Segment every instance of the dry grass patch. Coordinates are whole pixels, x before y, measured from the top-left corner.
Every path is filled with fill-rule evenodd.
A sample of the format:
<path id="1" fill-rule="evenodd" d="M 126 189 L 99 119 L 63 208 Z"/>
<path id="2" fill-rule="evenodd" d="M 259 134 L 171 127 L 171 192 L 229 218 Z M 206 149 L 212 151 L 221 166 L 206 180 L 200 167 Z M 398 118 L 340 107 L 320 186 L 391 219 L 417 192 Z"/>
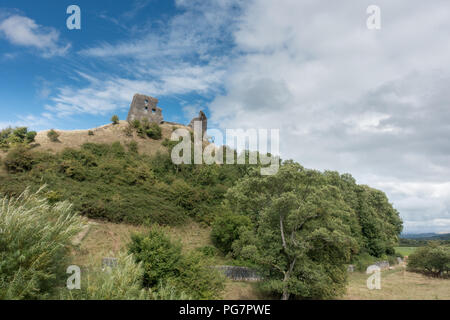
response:
<path id="1" fill-rule="evenodd" d="M 48 130 L 44 131 L 38 132 L 35 138 L 35 142 L 37 145 L 36 150 L 55 152 L 62 152 L 66 147 L 78 149 L 85 143 L 99 143 L 110 144 L 117 141 L 124 145 L 134 141 L 138 143 L 139 152 L 140 152 L 150 155 L 156 154 L 158 152 L 167 152 L 167 149 L 161 145 L 162 141 L 166 138 L 170 138 L 173 130 L 173 125 L 168 123 L 164 123 L 160 125 L 162 132 L 162 138 L 159 140 L 155 140 L 148 138 L 139 138 L 134 130 L 132 136 L 127 136 L 124 131 L 129 126 L 128 122 L 121 120 L 118 125 L 109 124 L 96 128 L 85 130 L 72 130 L 68 131 L 54 129 L 60 135 L 58 139 L 60 142 L 52 142 L 47 136 Z M 189 128 L 182 125 L 177 125 L 180 127 L 188 129 Z M 89 135 L 89 131 L 92 131 L 93 135 Z"/>
<path id="2" fill-rule="evenodd" d="M 257 283 L 253 282 L 247 282 L 235 281 L 227 280 L 225 284 L 225 289 L 222 296 L 222 300 L 254 300 L 267 299 L 267 297 L 263 297 L 257 288 Z"/>
<path id="3" fill-rule="evenodd" d="M 434 299 L 446 300 L 450 299 L 450 279 L 431 278 L 424 275 L 405 271 L 401 266 L 393 270 L 388 270 L 381 273 L 381 290 L 369 290 L 366 285 L 366 281 L 369 276 L 363 273 L 356 272 L 349 275 L 349 283 L 347 287 L 347 293 L 342 299 L 355 300 L 436 300 Z"/>
<path id="4" fill-rule="evenodd" d="M 119 252 L 126 249 L 133 233 L 144 233 L 150 229 L 148 226 L 138 226 L 126 224 L 119 224 L 103 221 L 89 219 L 91 226 L 87 234 L 83 235 L 83 240 L 73 252 L 73 262 L 81 266 L 100 265 L 103 257 L 116 257 Z M 212 245 L 210 238 L 210 228 L 205 228 L 194 222 L 191 222 L 183 226 L 177 227 L 162 227 L 174 241 L 180 241 L 183 246 L 183 251 L 188 251 L 208 245 Z"/>

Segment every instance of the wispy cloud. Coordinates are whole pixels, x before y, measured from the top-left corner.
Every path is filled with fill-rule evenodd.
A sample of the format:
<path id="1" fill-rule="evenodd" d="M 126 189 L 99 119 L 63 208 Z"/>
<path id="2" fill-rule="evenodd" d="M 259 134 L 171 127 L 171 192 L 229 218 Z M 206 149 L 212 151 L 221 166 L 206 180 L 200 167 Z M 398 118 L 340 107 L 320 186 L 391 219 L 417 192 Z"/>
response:
<path id="1" fill-rule="evenodd" d="M 58 56 L 66 54 L 71 44 L 62 44 L 59 38 L 60 34 L 56 29 L 39 25 L 33 20 L 25 16 L 15 14 L 7 17 L 0 21 L 0 35 L 7 39 L 10 43 L 14 45 L 33 48 L 37 50 L 43 57 L 48 58 L 54 56 Z"/>
<path id="2" fill-rule="evenodd" d="M 199 93 L 205 95 L 216 93 L 221 89 L 224 75 L 230 61 L 231 43 L 231 32 L 225 31 L 232 26 L 233 10 L 232 2 L 215 2 L 207 5 L 200 3 L 188 3 L 177 1 L 181 13 L 172 17 L 161 27 L 147 30 L 146 35 L 113 43 L 105 42 L 78 52 L 80 57 L 109 67 L 110 72 L 101 74 L 88 70 L 78 70 L 77 75 L 80 79 L 88 80 L 85 86 L 73 85 L 56 88 L 56 94 L 50 97 L 50 102 L 45 108 L 60 116 L 67 116 L 80 113 L 103 114 L 113 110 L 127 107 L 134 93 L 139 92 L 157 96 Z M 145 1 L 135 3 L 136 8 L 149 4 Z"/>

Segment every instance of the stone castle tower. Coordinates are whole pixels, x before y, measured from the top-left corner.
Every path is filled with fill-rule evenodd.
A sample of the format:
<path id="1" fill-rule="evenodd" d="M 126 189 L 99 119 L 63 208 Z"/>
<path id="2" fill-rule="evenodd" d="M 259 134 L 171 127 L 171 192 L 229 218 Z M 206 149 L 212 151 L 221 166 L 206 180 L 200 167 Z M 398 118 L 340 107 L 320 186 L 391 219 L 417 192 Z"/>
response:
<path id="1" fill-rule="evenodd" d="M 127 121 L 139 120 L 140 121 L 147 119 L 151 123 L 155 123 L 160 124 L 164 122 L 162 114 L 162 108 L 157 107 L 158 99 L 148 96 L 140 94 L 135 94 L 132 101 L 128 115 Z M 193 128 L 195 121 L 201 121 L 203 134 L 204 136 L 207 129 L 207 118 L 204 112 L 200 110 L 199 116 L 192 119 L 188 127 Z M 166 123 L 175 125 L 179 125 L 178 123 L 166 122 Z"/>
<path id="2" fill-rule="evenodd" d="M 155 123 L 159 124 L 163 122 L 162 109 L 157 107 L 158 99 L 148 96 L 139 94 L 135 94 L 132 101 L 128 115 L 127 121 L 140 120 L 147 119 L 151 123 Z"/>

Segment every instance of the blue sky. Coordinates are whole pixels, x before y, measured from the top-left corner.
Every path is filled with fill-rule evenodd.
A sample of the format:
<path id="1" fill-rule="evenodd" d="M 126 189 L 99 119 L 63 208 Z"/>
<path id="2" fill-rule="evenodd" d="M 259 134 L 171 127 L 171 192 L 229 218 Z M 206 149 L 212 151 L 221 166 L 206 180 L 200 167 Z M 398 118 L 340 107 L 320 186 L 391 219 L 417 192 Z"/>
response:
<path id="1" fill-rule="evenodd" d="M 203 109 L 208 115 L 208 128 L 280 129 L 280 151 L 283 159 L 293 159 L 310 168 L 351 173 L 359 182 L 384 190 L 403 218 L 406 232 L 450 232 L 450 126 L 450 40 L 450 3 L 446 0 L 425 1 L 421 0 L 347 0 L 337 1 L 315 0 L 210 0 L 62 1 L 3 0 L 0 5 L 0 127 L 23 125 L 36 129 L 86 129 L 106 124 L 114 113 L 124 120 L 134 92 L 158 97 L 166 120 L 187 123 Z M 81 30 L 68 30 L 66 8 L 74 3 L 81 8 Z M 367 6 L 377 4 L 381 13 L 381 30 L 367 29 Z"/>
<path id="2" fill-rule="evenodd" d="M 202 83 L 183 83 L 184 79 L 174 72 L 177 66 L 193 68 L 210 63 L 199 56 L 204 54 L 213 55 L 220 46 L 222 55 L 231 45 L 222 39 L 205 39 L 203 45 L 209 47 L 198 53 L 193 43 L 200 40 L 184 37 L 188 32 L 189 23 L 183 15 L 200 17 L 202 13 L 192 13 L 187 6 L 169 1 L 138 0 L 134 1 L 76 1 L 81 10 L 81 30 L 69 30 L 66 26 L 66 8 L 74 1 L 42 1 L 38 3 L 29 1 L 2 1 L 0 9 L 0 19 L 9 23 L 4 23 L 0 40 L 0 97 L 0 124 L 23 124 L 39 130 L 54 127 L 61 129 L 85 129 L 101 125 L 109 121 L 112 114 L 117 113 L 121 119 L 125 118 L 133 93 L 142 93 L 157 96 L 164 111 L 165 120 L 188 122 L 197 111 L 205 109 L 205 104 L 213 98 L 212 91 L 220 90 L 220 86 L 208 88 Z M 109 50 L 108 46 L 122 45 L 126 49 L 135 46 L 136 51 L 113 55 L 88 50 Z M 113 94 L 121 79 L 130 81 L 121 96 L 113 98 L 110 105 L 107 99 Z M 79 101 L 75 101 L 68 96 L 98 85 L 97 91 L 110 90 L 96 96 L 91 92 L 78 94 Z M 106 90 L 99 81 L 112 81 Z M 173 74 L 172 79 L 160 82 L 161 78 Z M 30 44 L 24 44 L 30 34 L 34 37 Z M 16 24 L 23 26 L 24 30 L 17 31 Z M 35 43 L 47 43 L 41 47 Z M 173 19 L 177 17 L 183 17 L 177 21 Z"/>

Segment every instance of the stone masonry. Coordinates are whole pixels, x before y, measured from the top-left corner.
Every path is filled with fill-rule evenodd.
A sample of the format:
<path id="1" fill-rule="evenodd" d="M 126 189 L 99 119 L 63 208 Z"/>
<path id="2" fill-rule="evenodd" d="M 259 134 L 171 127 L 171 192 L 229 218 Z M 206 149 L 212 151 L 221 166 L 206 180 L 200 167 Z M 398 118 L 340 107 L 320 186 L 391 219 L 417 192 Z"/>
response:
<path id="1" fill-rule="evenodd" d="M 128 121 L 138 120 L 143 121 L 141 120 L 147 119 L 151 123 L 155 123 L 159 124 L 163 122 L 162 109 L 157 107 L 158 99 L 148 96 L 139 94 L 135 94 L 132 101 L 128 115 L 127 120 Z"/>

